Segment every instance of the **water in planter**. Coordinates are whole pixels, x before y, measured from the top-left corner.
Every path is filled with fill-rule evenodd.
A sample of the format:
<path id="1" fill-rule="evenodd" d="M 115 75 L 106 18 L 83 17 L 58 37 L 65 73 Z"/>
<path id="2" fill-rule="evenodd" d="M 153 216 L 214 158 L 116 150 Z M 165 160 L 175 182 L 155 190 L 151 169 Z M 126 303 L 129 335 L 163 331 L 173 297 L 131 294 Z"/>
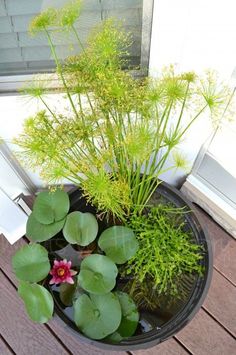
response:
<path id="1" fill-rule="evenodd" d="M 186 304 L 193 291 L 195 283 L 197 279 L 197 275 L 187 276 L 186 274 L 179 282 L 180 293 L 179 297 L 165 296 L 160 297 L 156 291 L 148 287 L 148 282 L 142 283 L 142 287 L 138 288 L 133 297 L 138 307 L 140 318 L 138 326 L 134 336 L 160 329 L 181 311 Z M 73 308 L 72 304 L 76 285 L 71 287 L 70 291 L 65 298 L 63 294 L 63 287 L 55 285 L 49 287 L 53 295 L 57 310 L 66 323 L 76 330 L 79 331 L 74 322 Z M 54 248 L 53 257 L 67 258 L 74 261 L 74 266 L 79 267 L 81 260 L 81 251 L 77 251 L 68 245 L 61 249 L 55 250 L 58 247 L 63 247 L 59 240 L 53 242 L 52 249 Z M 116 290 L 121 290 L 128 293 L 133 281 L 130 279 L 119 278 L 117 283 Z M 76 297 L 81 291 L 77 286 Z"/>

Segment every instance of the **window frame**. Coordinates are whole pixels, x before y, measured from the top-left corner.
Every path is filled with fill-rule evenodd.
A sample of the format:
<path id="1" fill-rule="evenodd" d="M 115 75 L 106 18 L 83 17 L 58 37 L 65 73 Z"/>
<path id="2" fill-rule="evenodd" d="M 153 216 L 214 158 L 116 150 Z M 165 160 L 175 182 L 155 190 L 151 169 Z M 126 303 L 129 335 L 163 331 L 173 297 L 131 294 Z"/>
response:
<path id="1" fill-rule="evenodd" d="M 207 140 L 202 146 L 197 156 L 193 165 L 192 170 L 190 174 L 195 180 L 193 181 L 198 181 L 211 191 L 214 194 L 231 208 L 235 209 L 235 202 L 230 199 L 224 192 L 225 191 L 220 191 L 214 184 L 213 180 L 208 180 L 208 178 L 201 175 L 200 174 L 200 168 L 206 156 L 207 156 L 218 164 L 219 166 L 216 167 L 216 174 L 221 175 L 222 172 L 231 175 L 220 163 L 217 159 L 216 160 L 210 151 L 210 146 L 214 139 L 217 133 L 219 133 L 219 132 L 221 125 L 227 125 L 227 123 L 221 122 L 221 123 L 214 131 Z M 236 178 L 232 178 L 236 180 Z M 206 195 L 206 199 L 208 198 Z"/>

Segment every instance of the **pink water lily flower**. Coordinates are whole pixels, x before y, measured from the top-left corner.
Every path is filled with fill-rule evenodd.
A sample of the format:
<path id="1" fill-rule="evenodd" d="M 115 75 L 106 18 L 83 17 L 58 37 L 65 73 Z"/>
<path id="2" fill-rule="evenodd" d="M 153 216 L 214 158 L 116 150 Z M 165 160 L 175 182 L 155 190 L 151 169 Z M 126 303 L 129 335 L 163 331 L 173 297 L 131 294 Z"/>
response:
<path id="1" fill-rule="evenodd" d="M 50 280 L 49 284 L 56 284 L 65 283 L 74 284 L 74 281 L 72 277 L 78 273 L 75 271 L 70 269 L 71 267 L 71 261 L 67 261 L 66 259 L 63 260 L 57 261 L 59 260 L 54 260 L 54 264 L 52 270 L 51 268 L 50 274 L 52 275 L 52 279 Z"/>

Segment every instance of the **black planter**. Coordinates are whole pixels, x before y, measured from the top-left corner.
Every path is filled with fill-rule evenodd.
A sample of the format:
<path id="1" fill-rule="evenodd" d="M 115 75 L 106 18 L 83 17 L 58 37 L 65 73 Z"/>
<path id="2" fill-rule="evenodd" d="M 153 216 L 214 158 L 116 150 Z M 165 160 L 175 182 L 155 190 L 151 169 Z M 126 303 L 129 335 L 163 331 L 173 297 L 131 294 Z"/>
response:
<path id="1" fill-rule="evenodd" d="M 61 303 L 54 288 L 50 286 L 50 290 L 54 298 L 55 307 L 55 311 L 58 315 L 72 330 L 79 341 L 83 341 L 99 348 L 110 350 L 126 350 L 145 349 L 156 345 L 171 337 L 183 328 L 194 316 L 200 308 L 205 298 L 209 288 L 212 274 L 212 253 L 210 241 L 204 229 L 199 222 L 194 211 L 194 206 L 176 189 L 163 182 L 158 187 L 155 194 L 157 200 L 160 199 L 170 202 L 178 207 L 182 207 L 186 206 L 189 212 L 185 214 L 187 228 L 192 231 L 194 242 L 201 245 L 203 250 L 203 257 L 200 262 L 203 267 L 203 276 L 196 275 L 192 278 L 186 278 L 182 283 L 181 287 L 185 289 L 188 296 L 185 299 L 179 300 L 167 315 L 153 313 L 141 312 L 141 317 L 140 328 L 142 328 L 143 332 L 117 344 L 112 344 L 108 343 L 103 340 L 97 341 L 85 337 L 78 329 L 73 321 L 73 316 L 70 309 L 65 309 Z M 92 206 L 86 204 L 86 200 L 82 197 L 80 189 L 76 189 L 70 193 L 71 210 L 79 210 L 85 212 L 96 212 Z M 53 243 L 49 245 L 44 245 L 52 252 L 52 248 L 57 249 L 58 244 L 57 239 L 60 239 L 60 235 L 55 237 L 55 245 L 53 248 Z M 100 230 L 104 228 L 104 224 L 100 224 Z"/>

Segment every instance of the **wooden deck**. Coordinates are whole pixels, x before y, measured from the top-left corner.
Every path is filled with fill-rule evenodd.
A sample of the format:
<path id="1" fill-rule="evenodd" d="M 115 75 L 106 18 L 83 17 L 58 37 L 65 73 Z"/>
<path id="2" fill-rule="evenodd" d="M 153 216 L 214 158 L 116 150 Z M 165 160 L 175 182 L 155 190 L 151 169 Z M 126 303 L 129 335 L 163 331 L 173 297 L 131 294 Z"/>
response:
<path id="1" fill-rule="evenodd" d="M 55 354 L 92 355 L 96 354 L 105 355 L 120 355 L 124 354 L 135 355 L 184 355 L 188 354 L 203 355 L 236 355 L 236 241 L 232 238 L 207 215 L 199 209 L 199 217 L 207 228 L 213 244 L 214 260 L 214 270 L 212 284 L 206 300 L 202 308 L 192 321 L 174 337 L 151 349 L 130 352 L 106 351 L 97 349 L 80 342 L 56 315 L 47 325 L 33 324 L 25 314 L 24 307 L 16 291 L 17 283 L 11 269 L 11 258 L 20 245 L 27 243 L 23 238 L 12 247 L 1 235 L 0 238 L 0 355 L 16 354 L 21 355 L 51 355 Z"/>

